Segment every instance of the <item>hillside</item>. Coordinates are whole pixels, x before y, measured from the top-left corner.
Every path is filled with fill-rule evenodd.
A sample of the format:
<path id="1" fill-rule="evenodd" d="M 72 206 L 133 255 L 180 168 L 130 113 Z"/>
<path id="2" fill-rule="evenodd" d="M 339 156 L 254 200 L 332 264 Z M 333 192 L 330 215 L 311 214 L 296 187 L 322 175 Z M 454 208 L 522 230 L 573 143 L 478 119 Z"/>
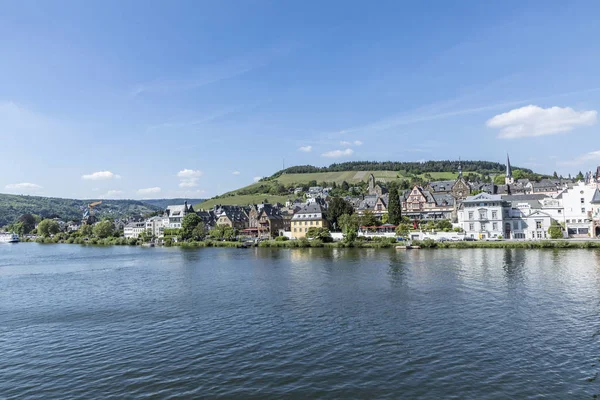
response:
<path id="1" fill-rule="evenodd" d="M 0 194 L 0 226 L 4 226 L 12 223 L 22 215 L 28 213 L 34 214 L 44 217 L 59 217 L 64 220 L 81 220 L 83 212 L 87 206 L 92 200 L 83 200 L 16 195 Z M 138 216 L 162 210 L 161 208 L 135 200 L 103 200 L 103 203 L 95 208 L 96 215 L 100 218 L 105 217 L 118 218 Z"/>
<path id="2" fill-rule="evenodd" d="M 184 204 L 187 200 L 188 204 L 198 204 L 204 201 L 204 199 L 199 199 L 177 198 L 170 199 L 159 199 L 141 200 L 142 203 L 147 204 L 153 207 L 156 207 L 164 211 L 169 205 L 177 205 Z"/>
<path id="3" fill-rule="evenodd" d="M 374 175 L 376 181 L 385 183 L 395 181 L 406 187 L 415 182 L 426 182 L 432 180 L 452 180 L 457 178 L 459 161 L 428 161 L 423 163 L 413 162 L 352 162 L 337 164 L 333 164 L 328 167 L 316 167 L 308 165 L 291 167 L 277 172 L 271 176 L 251 185 L 217 196 L 198 205 L 197 208 L 209 209 L 218 204 L 229 205 L 245 205 L 253 203 L 259 203 L 267 199 L 270 203 L 281 202 L 298 197 L 289 191 L 295 187 L 300 186 L 306 187 L 313 185 L 331 184 L 341 185 L 345 182 L 350 186 L 359 186 L 364 189 L 367 180 L 370 174 Z M 464 176 L 476 179 L 494 176 L 505 172 L 505 164 L 483 161 L 460 161 Z M 513 171 L 517 171 L 526 176 L 533 178 L 542 176 L 527 168 L 513 167 Z"/>

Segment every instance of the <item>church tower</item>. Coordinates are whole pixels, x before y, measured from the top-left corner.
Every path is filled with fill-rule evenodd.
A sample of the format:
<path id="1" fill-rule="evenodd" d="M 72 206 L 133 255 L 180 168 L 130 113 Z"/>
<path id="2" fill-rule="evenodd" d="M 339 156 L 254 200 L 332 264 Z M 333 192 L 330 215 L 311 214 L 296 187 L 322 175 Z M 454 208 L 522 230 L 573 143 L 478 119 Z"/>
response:
<path id="1" fill-rule="evenodd" d="M 514 179 L 512 174 L 512 170 L 510 162 L 509 156 L 507 153 L 506 171 L 505 180 L 505 184 L 508 185 L 514 184 Z"/>

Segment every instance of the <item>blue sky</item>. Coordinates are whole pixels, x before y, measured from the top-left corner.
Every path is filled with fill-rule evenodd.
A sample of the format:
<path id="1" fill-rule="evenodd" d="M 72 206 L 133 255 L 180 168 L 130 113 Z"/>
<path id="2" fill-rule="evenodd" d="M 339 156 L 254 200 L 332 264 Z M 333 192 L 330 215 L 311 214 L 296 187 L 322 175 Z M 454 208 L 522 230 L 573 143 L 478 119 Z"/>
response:
<path id="1" fill-rule="evenodd" d="M 285 166 L 304 164 L 323 165 L 348 160 L 392 160 L 469 159 L 503 161 L 508 151 L 513 164 L 544 172 L 574 173 L 600 165 L 600 139 L 597 111 L 600 107 L 600 31 L 598 2 L 518 1 L 413 2 L 291 1 L 96 1 L 20 1 L 5 1 L 0 4 L 0 153 L 4 173 L 0 175 L 0 188 L 3 192 L 86 198 L 208 197 L 246 185 Z"/>

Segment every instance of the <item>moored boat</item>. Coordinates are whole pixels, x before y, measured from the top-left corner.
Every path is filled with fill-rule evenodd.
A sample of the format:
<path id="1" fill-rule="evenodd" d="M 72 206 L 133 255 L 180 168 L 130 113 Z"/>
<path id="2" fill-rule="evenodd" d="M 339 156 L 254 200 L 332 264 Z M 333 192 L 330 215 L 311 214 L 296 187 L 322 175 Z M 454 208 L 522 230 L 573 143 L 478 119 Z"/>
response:
<path id="1" fill-rule="evenodd" d="M 15 243 L 19 242 L 19 237 L 17 234 L 11 233 L 0 233 L 0 243 Z"/>

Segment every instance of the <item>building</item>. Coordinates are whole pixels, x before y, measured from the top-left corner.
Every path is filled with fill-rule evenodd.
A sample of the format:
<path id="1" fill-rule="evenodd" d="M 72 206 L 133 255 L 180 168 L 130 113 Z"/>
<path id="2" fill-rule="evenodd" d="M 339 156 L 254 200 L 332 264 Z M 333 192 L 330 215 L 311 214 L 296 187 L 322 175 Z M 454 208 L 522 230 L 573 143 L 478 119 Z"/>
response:
<path id="1" fill-rule="evenodd" d="M 279 236 L 279 230 L 285 230 L 285 226 L 286 224 L 284 218 L 279 209 L 270 204 L 264 204 L 260 211 L 258 218 L 258 237 L 271 237 L 273 238 Z"/>
<path id="2" fill-rule="evenodd" d="M 577 184 L 559 194 L 557 197 L 562 200 L 564 211 L 564 221 L 569 237 L 577 237 L 584 238 L 590 236 L 590 228 L 592 221 L 591 217 L 593 209 L 591 202 L 597 190 L 597 186 L 593 184 L 586 185 L 584 182 L 578 182 Z"/>
<path id="3" fill-rule="evenodd" d="M 597 187 L 590 202 L 591 206 L 591 210 L 590 214 L 591 224 L 590 231 L 593 237 L 600 238 L 600 191 Z"/>
<path id="4" fill-rule="evenodd" d="M 291 222 L 291 232 L 292 238 L 297 239 L 304 238 L 309 228 L 314 227 L 319 228 L 323 227 L 324 228 L 328 227 L 324 207 L 318 202 L 313 202 L 308 204 L 295 214 L 293 216 Z"/>
<path id="5" fill-rule="evenodd" d="M 156 216 L 150 218 L 145 221 L 145 228 L 152 236 L 156 238 L 160 238 L 164 237 L 164 218 Z"/>
<path id="6" fill-rule="evenodd" d="M 503 200 L 501 195 L 493 195 L 486 193 L 480 193 L 476 195 L 467 197 L 462 203 L 462 207 L 459 213 L 459 223 L 465 232 L 467 237 L 483 240 L 491 238 L 507 237 L 507 233 L 509 238 L 511 230 L 504 231 L 505 228 L 503 224 L 505 216 L 508 218 L 511 207 L 509 202 Z"/>
<path id="7" fill-rule="evenodd" d="M 506 170 L 505 179 L 505 185 L 510 185 L 514 184 L 514 179 L 512 173 L 512 168 L 510 162 L 509 155 L 507 154 Z"/>
<path id="8" fill-rule="evenodd" d="M 236 206 L 219 206 L 216 215 L 218 215 L 217 220 L 217 225 L 227 225 L 237 230 L 243 230 L 248 228 L 249 221 L 248 216 L 246 212 L 242 207 Z"/>
<path id="9" fill-rule="evenodd" d="M 189 213 L 195 212 L 192 205 L 188 206 L 187 201 L 182 205 L 169 205 L 166 210 L 163 216 L 163 227 L 171 229 L 177 229 L 181 228 L 182 221 L 185 215 Z"/>
<path id="10" fill-rule="evenodd" d="M 144 222 L 134 222 L 127 224 L 124 228 L 124 237 L 128 239 L 132 238 L 137 239 L 141 233 L 145 231 L 146 229 L 146 223 Z"/>
<path id="11" fill-rule="evenodd" d="M 425 220 L 452 219 L 452 215 L 454 210 L 455 200 L 453 196 L 449 194 L 433 194 L 419 186 L 415 185 L 411 191 L 405 192 L 402 201 L 402 214 L 413 220 Z"/>

